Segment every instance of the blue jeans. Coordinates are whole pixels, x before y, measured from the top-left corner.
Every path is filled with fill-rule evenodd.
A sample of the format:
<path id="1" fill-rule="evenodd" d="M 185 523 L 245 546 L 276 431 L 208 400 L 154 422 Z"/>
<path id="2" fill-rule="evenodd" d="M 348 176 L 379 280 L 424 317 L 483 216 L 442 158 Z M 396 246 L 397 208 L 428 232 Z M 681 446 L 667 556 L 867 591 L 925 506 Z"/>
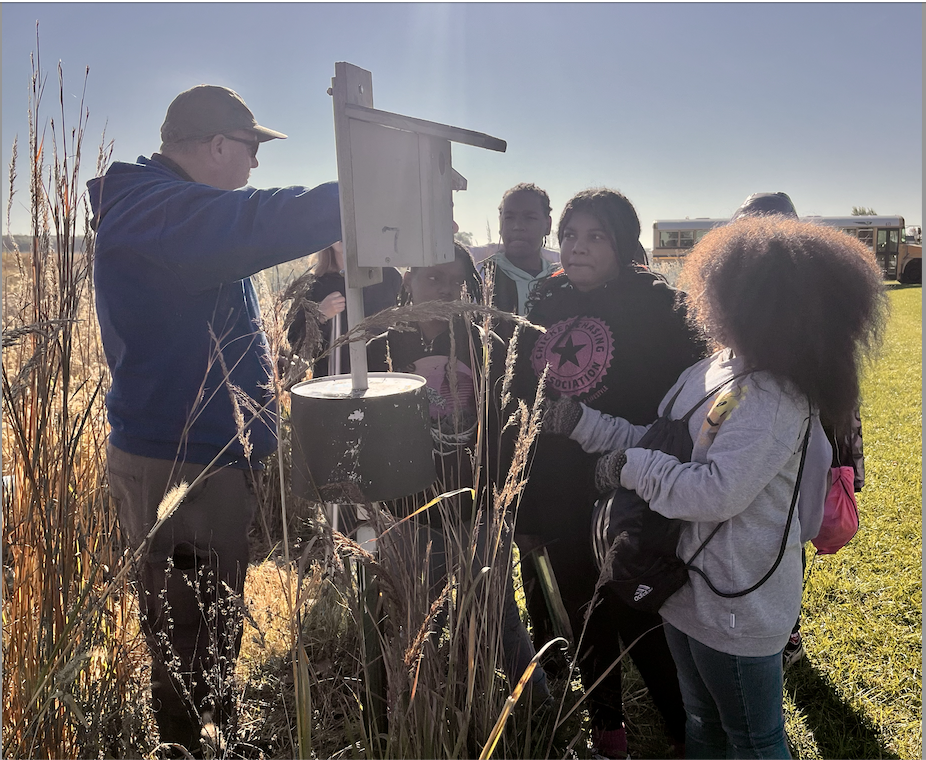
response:
<path id="1" fill-rule="evenodd" d="M 665 634 L 676 665 L 686 714 L 686 758 L 718 759 L 723 758 L 791 758 L 786 739 L 783 707 L 782 652 L 770 656 L 749 657 L 727 654 L 708 647 L 666 623 Z"/>

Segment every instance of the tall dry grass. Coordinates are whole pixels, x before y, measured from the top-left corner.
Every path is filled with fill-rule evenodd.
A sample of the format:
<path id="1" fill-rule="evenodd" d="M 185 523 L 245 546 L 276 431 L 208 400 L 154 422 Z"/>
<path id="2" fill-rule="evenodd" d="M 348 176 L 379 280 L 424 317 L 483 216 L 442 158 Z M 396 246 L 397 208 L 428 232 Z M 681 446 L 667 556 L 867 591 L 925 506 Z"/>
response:
<path id="1" fill-rule="evenodd" d="M 471 519 L 461 517 L 460 483 L 439 482 L 413 506 L 441 515 L 438 535 L 423 531 L 424 511 L 405 521 L 351 489 L 326 488 L 313 500 L 294 499 L 288 489 L 291 448 L 282 444 L 258 523 L 297 532 L 302 547 L 299 557 L 286 554 L 290 540 L 284 537 L 273 559 L 258 570 L 262 590 L 277 577 L 288 620 L 275 628 L 286 636 L 291 675 L 277 680 L 278 695 L 288 704 L 285 713 L 276 712 L 277 734 L 287 735 L 289 756 L 390 757 L 547 756 L 540 743 L 552 736 L 553 719 L 548 720 L 546 734 L 528 720 L 529 707 L 511 710 L 523 692 L 503 676 L 502 607 L 512 560 L 510 513 L 523 485 L 530 442 L 537 432 L 540 408 L 521 407 L 512 424 L 519 430 L 516 462 L 502 488 L 481 488 L 475 495 Z M 417 321 L 458 317 L 487 319 L 501 314 L 485 304 L 459 303 L 396 307 L 369 318 L 341 340 L 372 338 L 390 327 L 412 328 Z M 459 348 L 470 352 L 476 377 L 480 440 L 466 456 L 474 472 L 485 468 L 482 442 L 489 433 L 488 416 L 496 389 L 491 388 L 488 347 L 474 344 Z M 376 553 L 358 544 L 356 534 L 334 532 L 322 514 L 331 499 L 362 504 L 378 537 Z M 265 327 L 273 351 L 288 356 L 284 335 L 287 307 L 265 290 L 263 300 Z M 254 675 L 271 621 L 244 645 L 244 666 Z M 289 440 L 287 387 L 300 377 L 280 376 L 275 380 L 282 403 L 280 441 Z M 444 544 L 447 565 L 436 570 L 435 545 Z M 304 368 L 305 364 L 281 363 L 277 369 Z M 263 537 L 273 531 L 261 526 Z"/>
<path id="2" fill-rule="evenodd" d="M 29 247 L 4 252 L 3 363 L 3 566 L 3 757 L 123 757 L 151 755 L 156 745 L 147 699 L 147 650 L 138 631 L 135 605 L 128 580 L 133 558 L 125 555 L 107 490 L 105 462 L 107 373 L 94 312 L 92 280 L 94 238 L 79 175 L 89 113 L 82 99 L 76 118 L 66 111 L 60 65 L 55 115 L 45 122 L 45 76 L 36 46 L 29 96 L 28 182 L 32 224 Z M 440 513 L 448 559 L 445 573 L 429 573 L 429 551 L 417 555 L 385 539 L 374 557 L 349 536 L 332 531 L 322 513 L 330 494 L 311 500 L 294 499 L 289 488 L 290 457 L 287 389 L 298 365 L 273 380 L 280 405 L 278 452 L 261 479 L 261 508 L 253 536 L 257 557 L 244 612 L 251 622 L 238 672 L 244 681 L 240 735 L 261 740 L 266 753 L 279 757 L 407 757 L 554 756 L 555 715 L 532 722 L 520 688 L 505 679 L 502 664 L 502 602 L 511 564 L 510 517 L 525 479 L 529 444 L 537 431 L 538 409 L 521 405 L 512 421 L 518 441 L 516 459 L 502 487 L 478 490 L 473 520 L 462 520 L 452 483 L 434 488 L 431 511 Z M 488 319 L 499 314 L 484 304 L 397 307 L 368 320 L 345 339 L 373 336 L 388 328 L 438 316 Z M 481 437 L 487 436 L 490 403 L 488 352 L 474 344 Z M 264 306 L 265 327 L 274 350 L 284 355 L 286 303 L 271 297 Z M 393 536 L 408 528 L 379 506 L 366 504 L 379 535 Z M 9 175 L 8 227 L 20 162 L 16 145 Z M 101 175 L 109 161 L 112 145 L 98 151 L 96 170 Z M 486 466 L 477 444 L 472 465 L 477 471 Z M 364 502 L 362 495 L 347 494 L 347 501 Z"/>
<path id="3" fill-rule="evenodd" d="M 78 180 L 89 115 L 82 96 L 76 115 L 65 108 L 63 71 L 59 63 L 55 115 L 45 119 L 46 77 L 36 45 L 29 92 L 29 130 L 26 163 L 31 214 L 31 249 L 4 251 L 3 350 L 3 697 L 3 757 L 53 757 L 124 756 L 144 729 L 139 714 L 138 672 L 143 661 L 125 576 L 116 525 L 105 489 L 105 415 L 103 402 L 107 376 L 93 310 L 92 289 L 93 238 L 86 201 Z M 14 142 L 9 178 L 7 224 L 17 188 L 18 144 Z M 99 171 L 109 162 L 109 149 L 102 146 L 96 160 Z M 78 245 L 78 228 L 83 230 L 82 245 Z"/>
<path id="4" fill-rule="evenodd" d="M 73 128 L 64 104 L 63 71 L 58 70 L 58 113 L 45 124 L 44 103 L 46 77 L 36 51 L 29 100 L 28 177 L 32 224 L 30 249 L 7 251 L 4 256 L 3 366 L 4 474 L 9 480 L 3 503 L 3 755 L 10 757 L 130 756 L 150 753 L 154 748 L 146 706 L 146 649 L 138 633 L 128 570 L 105 480 L 105 394 L 108 379 L 94 313 L 92 284 L 93 238 L 87 205 L 78 181 L 89 113 L 82 101 Z M 370 557 L 348 537 L 331 533 L 320 516 L 320 503 L 296 503 L 288 489 L 289 430 L 283 414 L 276 466 L 264 476 L 259 537 L 276 562 L 277 613 L 284 619 L 292 692 L 272 695 L 284 716 L 276 746 L 281 756 L 309 757 L 314 751 L 382 756 L 468 756 L 480 753 L 510 694 L 500 668 L 499 587 L 511 558 L 498 538 L 507 528 L 489 493 L 477 500 L 486 518 L 481 530 L 493 537 L 487 572 L 474 576 L 470 569 L 476 542 L 445 505 L 451 560 L 446 581 L 435 598 L 407 555 Z M 387 706 L 388 729 L 368 718 L 380 690 Z M 13 152 L 7 219 L 17 189 L 18 151 Z M 364 327 L 373 334 L 398 321 L 423 317 L 413 312 Z M 274 305 L 265 311 L 270 335 L 283 316 Z M 100 150 L 96 170 L 103 173 L 112 147 Z M 285 407 L 285 377 L 278 377 L 276 391 Z"/>

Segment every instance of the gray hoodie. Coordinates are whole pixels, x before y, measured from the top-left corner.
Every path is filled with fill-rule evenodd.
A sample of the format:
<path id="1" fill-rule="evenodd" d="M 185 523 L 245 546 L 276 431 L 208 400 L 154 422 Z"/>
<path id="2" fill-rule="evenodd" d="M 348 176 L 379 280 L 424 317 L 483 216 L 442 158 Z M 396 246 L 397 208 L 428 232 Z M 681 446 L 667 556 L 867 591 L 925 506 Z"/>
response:
<path id="1" fill-rule="evenodd" d="M 693 564 L 705 572 L 715 587 L 726 592 L 740 591 L 756 583 L 772 566 L 779 552 L 794 488 L 810 409 L 805 397 L 786 388 L 769 373 L 756 372 L 734 380 L 694 413 L 688 426 L 694 444 L 691 463 L 683 463 L 662 452 L 631 447 L 647 429 L 587 408 L 571 437 L 590 453 L 627 448 L 627 461 L 621 472 L 621 485 L 636 491 L 658 513 L 685 521 L 677 554 L 687 562 L 719 521 L 725 523 Z M 801 486 L 804 505 L 791 524 L 782 561 L 770 578 L 754 592 L 731 600 L 714 594 L 699 575 L 690 572 L 690 582 L 668 599 L 659 612 L 668 622 L 696 640 L 719 651 L 742 656 L 768 656 L 783 650 L 800 608 L 802 577 L 801 547 L 819 528 L 831 454 L 815 410 L 811 417 L 811 438 Z M 670 415 L 679 419 L 710 390 L 744 370 L 743 361 L 727 349 L 699 362 L 685 371 L 660 405 L 660 414 L 679 387 L 684 386 Z"/>

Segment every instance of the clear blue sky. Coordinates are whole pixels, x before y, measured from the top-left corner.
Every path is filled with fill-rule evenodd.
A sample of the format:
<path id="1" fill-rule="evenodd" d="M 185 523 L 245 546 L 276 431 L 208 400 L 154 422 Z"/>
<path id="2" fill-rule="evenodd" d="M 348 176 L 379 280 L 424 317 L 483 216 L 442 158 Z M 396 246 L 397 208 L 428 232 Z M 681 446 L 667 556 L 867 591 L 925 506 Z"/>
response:
<path id="1" fill-rule="evenodd" d="M 290 135 L 263 147 L 251 181 L 257 187 L 318 183 L 336 178 L 330 82 L 336 61 L 347 61 L 372 71 L 375 107 L 487 133 L 509 142 L 505 154 L 454 144 L 453 164 L 469 180 L 469 190 L 455 194 L 455 221 L 485 244 L 487 222 L 497 240 L 497 206 L 505 188 L 529 180 L 549 190 L 555 221 L 568 198 L 581 188 L 602 185 L 621 189 L 634 203 L 642 221 L 644 246 L 651 247 L 651 223 L 657 218 L 726 217 L 753 191 L 788 191 L 801 214 L 848 215 L 855 204 L 906 217 L 908 224 L 922 222 L 922 12 L 920 4 L 862 3 L 777 4 L 355 3 L 2 3 L 2 155 L 6 177 L 14 134 L 24 156 L 30 59 L 38 20 L 42 63 L 49 75 L 45 115 L 57 116 L 57 62 L 63 62 L 67 118 L 74 123 L 86 66 L 90 67 L 86 99 L 91 114 L 84 160 L 89 179 L 101 133 L 115 142 L 114 159 L 130 161 L 158 150 L 160 126 L 169 103 L 177 93 L 200 82 L 224 85 L 239 91 L 261 123 Z M 27 229 L 28 187 L 21 181 L 13 206 L 13 232 Z M 4 179 L 3 214 L 9 192 Z"/>

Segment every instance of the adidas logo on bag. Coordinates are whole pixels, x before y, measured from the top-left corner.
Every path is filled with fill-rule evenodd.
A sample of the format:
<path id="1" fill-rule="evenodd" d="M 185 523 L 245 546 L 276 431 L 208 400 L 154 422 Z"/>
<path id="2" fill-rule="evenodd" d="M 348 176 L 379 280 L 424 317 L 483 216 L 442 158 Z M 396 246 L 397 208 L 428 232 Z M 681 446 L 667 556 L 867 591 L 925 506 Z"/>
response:
<path id="1" fill-rule="evenodd" d="M 644 584 L 640 584 L 635 591 L 633 598 L 635 602 L 638 602 L 650 593 L 653 589 L 653 588 Z"/>

